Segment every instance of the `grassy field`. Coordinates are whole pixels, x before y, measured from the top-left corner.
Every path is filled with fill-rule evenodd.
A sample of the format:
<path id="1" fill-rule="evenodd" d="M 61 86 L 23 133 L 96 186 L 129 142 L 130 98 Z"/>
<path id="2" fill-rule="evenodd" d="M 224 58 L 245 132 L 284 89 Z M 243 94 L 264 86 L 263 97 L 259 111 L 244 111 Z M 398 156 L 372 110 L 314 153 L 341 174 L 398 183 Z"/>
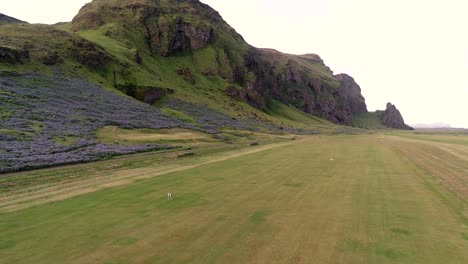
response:
<path id="1" fill-rule="evenodd" d="M 378 112 L 368 112 L 370 113 L 366 113 L 358 114 L 353 116 L 353 126 L 368 129 L 378 129 L 383 130 L 381 129 L 386 129 L 388 128 L 383 125 Z"/>
<path id="2" fill-rule="evenodd" d="M 203 142 L 207 143 L 215 141 L 213 137 L 207 134 L 186 129 L 162 129 L 158 130 L 148 129 L 123 129 L 113 126 L 107 126 L 98 130 L 96 134 L 98 139 L 102 142 L 107 143 L 119 142 L 125 144 L 152 143 L 198 143 Z"/>
<path id="3" fill-rule="evenodd" d="M 256 146 L 243 145 L 195 150 L 196 155 L 177 159 L 178 151 L 121 158 L 102 162 L 8 175 L 0 178 L 0 263 L 468 263 L 468 147 L 444 135 L 442 142 L 424 136 L 401 134 L 387 135 L 378 134 L 351 136 L 301 136 L 297 139 Z M 167 191 L 174 194 L 173 200 L 166 200 Z"/>

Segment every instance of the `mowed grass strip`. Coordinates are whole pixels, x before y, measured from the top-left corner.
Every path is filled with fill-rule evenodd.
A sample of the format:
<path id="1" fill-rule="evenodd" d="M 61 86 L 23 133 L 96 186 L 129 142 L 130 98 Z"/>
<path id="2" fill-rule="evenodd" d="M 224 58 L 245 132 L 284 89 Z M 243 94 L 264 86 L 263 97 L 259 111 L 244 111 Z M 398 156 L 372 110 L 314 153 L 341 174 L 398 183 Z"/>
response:
<path id="1" fill-rule="evenodd" d="M 373 136 L 336 136 L 332 137 L 310 137 L 292 144 L 141 181 L 130 185 L 103 190 L 58 202 L 0 215 L 0 263 L 468 263 L 468 251 L 467 228 L 456 212 L 445 203 L 436 192 L 445 194 L 446 199 L 459 199 L 434 181 L 432 177 L 409 159 L 402 157 L 380 138 Z M 173 200 L 167 200 L 167 191 L 174 194 Z"/>

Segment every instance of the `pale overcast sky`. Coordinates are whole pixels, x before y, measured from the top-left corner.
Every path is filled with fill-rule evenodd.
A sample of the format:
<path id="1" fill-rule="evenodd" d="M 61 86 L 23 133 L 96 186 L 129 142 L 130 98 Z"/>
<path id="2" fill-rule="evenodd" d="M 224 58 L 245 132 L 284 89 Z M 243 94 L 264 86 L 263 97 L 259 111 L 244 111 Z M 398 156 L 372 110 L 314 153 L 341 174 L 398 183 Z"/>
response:
<path id="1" fill-rule="evenodd" d="M 220 12 L 224 19 L 240 33 L 252 45 L 259 47 L 267 47 L 294 54 L 318 53 L 335 73 L 347 73 L 353 76 L 360 85 L 370 110 L 383 109 L 388 101 L 396 104 L 408 124 L 421 123 L 446 122 L 453 126 L 468 127 L 468 36 L 465 29 L 468 24 L 468 1 L 464 0 L 290 0 L 201 0 Z M 88 0 L 0 0 L 0 12 L 32 23 L 53 23 L 63 21 L 69 21 Z"/>

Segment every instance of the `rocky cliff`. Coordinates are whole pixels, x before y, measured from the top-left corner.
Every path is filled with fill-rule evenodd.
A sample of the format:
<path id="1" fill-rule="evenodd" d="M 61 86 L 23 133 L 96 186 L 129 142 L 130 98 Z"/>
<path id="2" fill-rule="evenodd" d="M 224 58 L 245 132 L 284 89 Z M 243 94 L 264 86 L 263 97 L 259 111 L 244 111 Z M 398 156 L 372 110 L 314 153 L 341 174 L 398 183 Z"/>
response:
<path id="1" fill-rule="evenodd" d="M 145 0 L 125 1 L 127 0 L 115 1 L 94 0 L 84 6 L 73 20 L 72 27 L 74 31 L 94 29 L 114 23 L 125 23 L 124 27 L 109 27 L 105 34 L 112 38 L 127 38 L 132 44 L 149 50 L 152 54 L 166 56 L 170 56 L 177 52 L 190 51 L 201 49 L 214 42 L 216 36 L 214 31 L 216 27 L 218 32 L 228 30 L 236 38 L 242 38 L 236 32 L 225 23 L 216 11 L 207 5 L 195 0 L 179 0 L 175 1 L 163 0 L 159 1 Z"/>
<path id="2" fill-rule="evenodd" d="M 365 99 L 361 93 L 361 89 L 359 85 L 355 81 L 352 77 L 346 74 L 339 74 L 334 76 L 338 80 L 340 81 L 340 89 L 349 104 L 350 108 L 352 114 L 359 114 L 368 112 L 366 103 Z"/>
<path id="3" fill-rule="evenodd" d="M 310 54 L 297 56 L 288 54 L 284 54 L 274 50 L 252 48 L 246 58 L 247 74 L 241 77 L 244 88 L 245 99 L 256 107 L 263 108 L 268 100 L 272 98 L 283 103 L 292 105 L 305 112 L 319 116 L 334 122 L 348 125 L 352 125 L 352 114 L 367 111 L 365 101 L 361 94 L 359 87 L 351 77 L 344 74 L 333 76 L 333 72 L 327 67 L 318 55 Z"/>
<path id="4" fill-rule="evenodd" d="M 388 104 L 387 102 L 386 110 L 380 112 L 380 118 L 385 126 L 391 128 L 399 129 L 403 129 L 407 130 L 412 129 L 410 126 L 406 125 L 402 116 L 400 112 L 396 107 L 396 106 L 389 102 Z"/>

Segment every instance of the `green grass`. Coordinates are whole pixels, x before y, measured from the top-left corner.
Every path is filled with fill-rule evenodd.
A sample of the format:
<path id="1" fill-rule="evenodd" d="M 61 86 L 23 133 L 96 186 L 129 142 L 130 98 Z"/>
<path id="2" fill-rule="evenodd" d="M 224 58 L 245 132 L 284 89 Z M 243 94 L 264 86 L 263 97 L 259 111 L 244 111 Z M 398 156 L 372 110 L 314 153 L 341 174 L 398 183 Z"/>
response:
<path id="1" fill-rule="evenodd" d="M 167 107 L 160 108 L 162 112 L 170 117 L 180 120 L 184 122 L 189 123 L 195 125 L 199 125 L 198 122 L 191 117 L 181 112 Z"/>
<path id="2" fill-rule="evenodd" d="M 2 107 L 0 107 L 0 119 L 5 119 L 10 117 L 13 113 L 10 111 L 8 111 Z"/>
<path id="3" fill-rule="evenodd" d="M 29 133 L 17 130 L 4 129 L 0 129 L 0 134 L 12 136 L 17 137 L 22 137 L 30 135 Z"/>
<path id="4" fill-rule="evenodd" d="M 54 139 L 53 140 L 56 144 L 66 146 L 70 146 L 74 144 L 79 138 L 75 136 L 66 136 L 60 137 L 56 136 L 52 138 Z"/>
<path id="5" fill-rule="evenodd" d="M 35 192 L 40 192 L 39 196 L 35 196 L 31 199 L 25 199 L 20 203 L 36 202 L 44 198 L 47 199 L 54 196 L 51 192 L 43 192 L 44 189 L 51 188 L 59 191 L 59 196 L 61 192 L 69 193 L 68 189 L 60 186 L 64 182 L 77 185 L 79 190 L 91 185 L 94 191 L 99 184 L 115 181 L 120 176 L 129 177 L 133 180 L 138 180 L 133 173 L 122 173 L 118 171 L 138 171 L 148 170 L 154 172 L 158 172 L 183 166 L 190 166 L 203 162 L 210 161 L 232 151 L 242 151 L 242 149 L 250 149 L 250 143 L 254 140 L 266 145 L 277 142 L 285 141 L 285 139 L 274 135 L 251 135 L 240 138 L 233 136 L 232 142 L 236 144 L 225 144 L 221 142 L 211 142 L 207 143 L 205 139 L 188 140 L 178 139 L 176 145 L 184 145 L 185 148 L 177 148 L 165 151 L 153 152 L 119 157 L 97 162 L 47 169 L 12 174 L 7 177 L 0 177 L 0 194 L 16 195 L 31 194 Z M 148 138 L 136 139 L 126 142 L 121 136 L 125 138 L 144 135 L 149 136 L 154 135 L 156 131 L 137 131 L 107 129 L 99 132 L 104 134 L 99 136 L 98 140 L 108 143 L 132 144 L 149 142 L 153 144 L 155 139 Z M 206 177 L 206 181 L 218 181 L 224 178 L 220 176 Z M 179 159 L 186 153 L 193 153 L 189 158 Z M 146 173 L 139 175 L 145 177 Z M 156 132 L 160 135 L 161 131 Z M 223 134 L 232 135 L 227 133 Z"/>
<path id="6" fill-rule="evenodd" d="M 112 24 L 114 23 L 110 23 L 103 26 L 96 30 L 90 30 L 80 31 L 79 34 L 82 37 L 100 45 L 106 48 L 106 52 L 107 51 L 116 57 L 120 60 L 127 63 L 134 64 L 134 55 L 135 53 L 134 44 L 130 45 L 126 45 L 123 43 L 115 40 L 115 39 L 105 36 L 106 32 L 115 28 L 119 28 L 120 30 L 120 25 Z"/>
<path id="7" fill-rule="evenodd" d="M 31 121 L 29 125 L 30 128 L 34 130 L 35 133 L 40 133 L 43 129 L 44 124 L 42 122 L 38 121 Z"/>
<path id="8" fill-rule="evenodd" d="M 430 170 L 429 163 L 419 163 L 417 145 L 378 135 L 330 136 L 302 137 L 288 145 L 241 156 L 67 199 L 0 215 L 0 263 L 237 263 L 466 263 L 468 259 L 467 243 L 468 223 L 462 216 L 467 212 L 466 200 L 438 182 L 437 171 Z M 131 169 L 108 168 L 106 174 L 135 173 L 140 170 L 149 176 L 158 171 L 157 167 L 137 167 Z M 432 154 L 442 158 L 447 169 L 451 164 L 466 167 L 468 163 L 458 163 L 437 152 L 435 144 Z M 89 171 L 74 171 L 89 175 L 98 163 L 84 165 Z M 174 161 L 187 163 L 204 155 Z M 105 162 L 106 166 L 119 164 L 119 160 Z M 166 198 L 167 191 L 174 194 L 173 201 Z M 57 168 L 41 174 L 57 172 L 65 169 Z"/>
<path id="9" fill-rule="evenodd" d="M 107 126 L 96 130 L 96 137 L 100 142 L 110 144 L 121 144 L 130 145 L 146 143 L 155 143 L 184 145 L 189 144 L 197 145 L 197 144 L 214 142 L 216 141 L 211 135 L 186 129 L 162 129 L 158 130 L 152 129 L 123 129 L 113 126 Z"/>
<path id="10" fill-rule="evenodd" d="M 365 113 L 361 114 L 353 115 L 353 126 L 356 127 L 367 129 L 377 129 L 381 130 L 384 129 L 388 129 L 388 128 L 384 126 L 379 116 L 379 113 L 375 112 L 368 112 L 370 113 Z"/>
<path id="11" fill-rule="evenodd" d="M 334 124 L 328 121 L 303 112 L 299 110 L 293 106 L 288 106 L 275 100 L 270 100 L 268 103 L 266 113 L 270 115 L 279 119 L 289 125 L 297 127 L 312 128 L 322 129 L 334 127 Z"/>
<path id="12" fill-rule="evenodd" d="M 210 47 L 198 51 L 194 53 L 194 59 L 198 67 L 202 73 L 217 75 L 218 73 L 218 68 L 221 66 L 218 66 L 217 59 L 217 52 L 214 48 Z"/>

